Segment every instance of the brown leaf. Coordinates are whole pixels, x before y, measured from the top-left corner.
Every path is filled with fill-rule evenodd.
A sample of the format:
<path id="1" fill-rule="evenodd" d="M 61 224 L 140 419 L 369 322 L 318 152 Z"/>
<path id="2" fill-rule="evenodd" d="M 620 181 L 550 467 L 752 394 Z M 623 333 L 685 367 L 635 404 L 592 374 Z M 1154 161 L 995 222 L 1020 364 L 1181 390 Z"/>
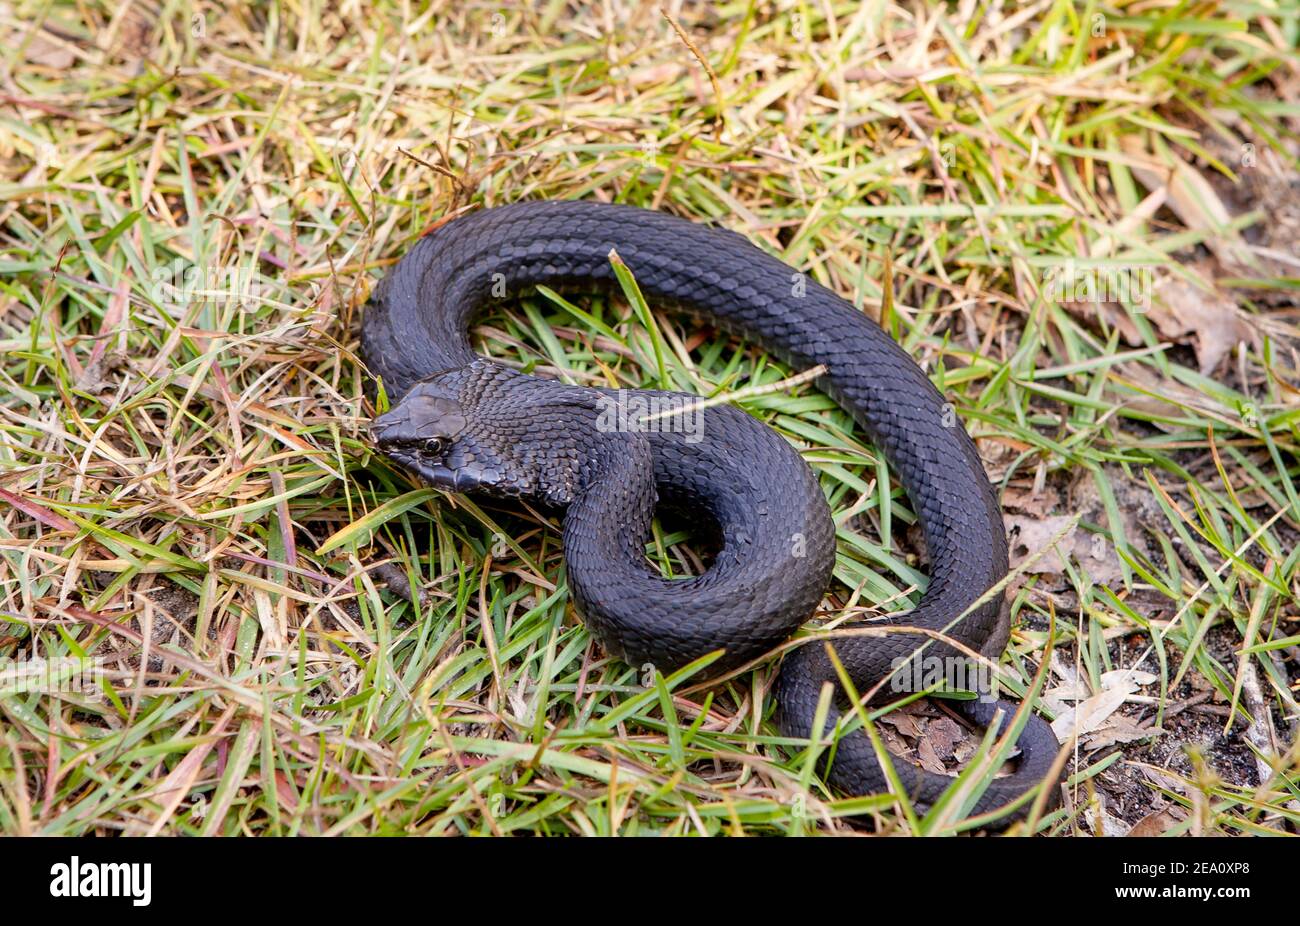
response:
<path id="1" fill-rule="evenodd" d="M 1154 415 L 1176 418 L 1184 417 L 1189 409 L 1211 415 L 1228 416 L 1236 415 L 1237 411 L 1216 401 L 1204 393 L 1190 388 L 1169 377 L 1159 376 L 1143 365 L 1131 363 L 1120 365 L 1116 372 L 1117 379 L 1126 380 L 1151 394 L 1126 400 L 1127 407 Z M 1156 421 L 1155 425 L 1168 432 L 1183 431 L 1183 425 Z"/>
<path id="2" fill-rule="evenodd" d="M 1041 518 L 1046 516 L 1056 509 L 1060 502 L 1059 492 L 1050 487 L 1045 487 L 1040 491 L 1035 491 L 1031 488 L 1013 487 L 1008 488 L 1002 495 L 1003 509 Z"/>
<path id="3" fill-rule="evenodd" d="M 629 85 L 638 88 L 668 84 L 677 80 L 684 73 L 685 67 L 679 62 L 668 61 L 653 65 L 649 65 L 633 69 L 627 74 L 626 81 Z"/>
<path id="4" fill-rule="evenodd" d="M 905 736 L 913 738 L 918 738 L 922 735 L 914 717 L 904 711 L 898 710 L 881 717 L 881 721 L 892 726 Z"/>
<path id="5" fill-rule="evenodd" d="M 1085 570 L 1097 584 L 1109 585 L 1122 580 L 1123 574 L 1118 556 L 1110 542 L 1102 534 L 1091 534 L 1076 527 L 1060 538 L 1055 547 L 1050 547 L 1051 541 L 1072 521 L 1072 516 L 1027 517 L 1007 514 L 1004 518 L 1010 541 L 1010 564 L 1014 569 L 1043 550 L 1047 551 L 1027 570 L 1033 574 L 1056 575 L 1066 571 L 1061 556 L 1067 556 Z"/>
<path id="6" fill-rule="evenodd" d="M 1200 373 L 1207 376 L 1213 373 L 1222 359 L 1242 341 L 1254 341 L 1256 336 L 1253 328 L 1235 303 L 1215 291 L 1207 291 L 1181 278 L 1170 277 L 1157 285 L 1155 303 L 1149 317 L 1166 340 L 1183 341 L 1192 334 Z"/>
<path id="7" fill-rule="evenodd" d="M 947 768 L 939 756 L 933 743 L 927 738 L 923 738 L 918 744 L 917 751 L 917 758 L 922 767 L 929 771 L 940 774 L 947 774 Z"/>
<path id="8" fill-rule="evenodd" d="M 1170 830 L 1180 821 L 1172 812 L 1170 807 L 1147 815 L 1133 825 L 1128 834 L 1131 837 L 1144 837 L 1159 836 Z"/>
<path id="9" fill-rule="evenodd" d="M 1136 742 L 1163 734 L 1164 731 L 1159 728 L 1135 723 L 1131 718 L 1121 715 L 1114 715 L 1084 739 L 1084 748 L 1090 750 L 1103 748 L 1122 743 Z"/>
<path id="10" fill-rule="evenodd" d="M 899 735 L 897 731 L 887 726 L 880 727 L 880 733 L 883 744 L 890 753 L 894 755 L 909 755 L 911 751 L 910 744 Z"/>
<path id="11" fill-rule="evenodd" d="M 25 58 L 28 63 L 65 71 L 76 62 L 76 56 L 70 49 L 65 46 L 38 34 L 27 44 Z"/>
<path id="12" fill-rule="evenodd" d="M 1225 266 L 1241 270 L 1254 267 L 1255 261 L 1249 248 L 1237 232 L 1227 228 L 1233 217 L 1207 179 L 1194 167 L 1167 148 L 1156 155 L 1146 151 L 1139 136 L 1129 135 L 1121 138 L 1121 144 L 1132 159 L 1128 163 L 1135 177 L 1151 192 L 1167 188 L 1167 203 L 1189 229 L 1209 232 L 1204 243 Z"/>
<path id="13" fill-rule="evenodd" d="M 926 739 L 931 745 L 937 756 L 945 760 L 953 759 L 955 752 L 955 747 L 964 737 L 964 731 L 955 721 L 947 717 L 940 717 L 933 720 L 927 725 L 926 734 Z"/>

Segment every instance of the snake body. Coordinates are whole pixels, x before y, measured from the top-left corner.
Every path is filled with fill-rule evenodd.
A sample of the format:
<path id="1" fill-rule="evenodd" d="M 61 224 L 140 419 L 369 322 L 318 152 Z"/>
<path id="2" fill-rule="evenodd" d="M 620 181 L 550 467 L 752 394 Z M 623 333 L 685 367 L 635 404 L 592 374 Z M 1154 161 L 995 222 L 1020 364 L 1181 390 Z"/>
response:
<path id="1" fill-rule="evenodd" d="M 676 393 L 598 389 L 532 377 L 475 354 L 467 333 L 473 317 L 494 299 L 525 294 L 535 285 L 597 288 L 614 280 L 610 251 L 617 251 L 643 291 L 747 338 L 798 368 L 825 366 L 816 383 L 850 413 L 894 468 L 919 520 L 930 561 L 929 585 L 916 608 L 892 621 L 909 632 L 835 638 L 834 650 L 859 692 L 886 678 L 922 678 L 923 672 L 898 672 L 925 656 L 961 663 L 961 650 L 923 635 L 926 630 L 997 659 L 1009 636 L 1009 618 L 1002 594 L 985 595 L 1007 574 L 1007 551 L 1000 510 L 973 443 L 922 370 L 883 330 L 835 294 L 734 233 L 649 210 L 581 201 L 521 203 L 458 216 L 420 239 L 379 284 L 362 326 L 362 357 L 395 404 L 372 425 L 380 450 L 430 484 L 452 491 L 525 498 L 562 510 L 565 568 L 576 608 L 609 652 L 634 664 L 650 663 L 667 672 L 719 648 L 725 650 L 710 672 L 741 666 L 783 642 L 813 613 L 829 585 L 835 550 L 835 526 L 815 476 L 786 440 L 738 409 L 725 405 L 689 411 L 697 398 Z M 643 555 L 656 505 L 708 513 L 720 549 L 710 567 L 697 577 L 670 581 L 651 570 Z M 839 681 L 824 644 L 802 645 L 786 657 L 776 688 L 779 727 L 787 737 L 811 737 L 822 685 Z M 1045 781 L 1059 748 L 1049 726 L 1031 716 L 1016 741 L 1021 755 L 1016 772 L 991 782 L 969 811 L 988 812 L 1020 798 Z M 852 794 L 883 793 L 889 786 L 868 738 L 860 730 L 840 736 L 829 770 L 830 783 Z M 913 802 L 928 807 L 953 780 L 895 760 L 900 782 Z M 974 722 L 988 725 L 1002 704 L 986 699 L 956 702 Z M 823 736 L 837 723 L 845 702 L 841 692 L 832 703 Z M 651 419 L 640 411 L 666 408 L 679 413 Z"/>

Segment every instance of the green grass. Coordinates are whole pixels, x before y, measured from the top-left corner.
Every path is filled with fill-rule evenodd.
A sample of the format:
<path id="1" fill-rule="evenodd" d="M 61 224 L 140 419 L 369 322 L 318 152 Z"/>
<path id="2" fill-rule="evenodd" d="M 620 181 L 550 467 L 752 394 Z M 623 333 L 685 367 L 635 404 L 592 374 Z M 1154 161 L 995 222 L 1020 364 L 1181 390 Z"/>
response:
<path id="1" fill-rule="evenodd" d="M 0 145 L 0 658 L 111 654 L 98 697 L 0 691 L 0 830 L 7 833 L 660 833 L 963 832 L 988 822 L 963 815 L 1007 749 L 967 734 L 972 754 L 952 800 L 923 817 L 892 796 L 843 798 L 817 780 L 814 749 L 779 738 L 769 719 L 776 659 L 712 687 L 693 686 L 689 671 L 656 678 L 605 657 L 572 613 L 555 525 L 536 513 L 422 489 L 370 451 L 355 335 L 369 288 L 430 224 L 461 208 L 537 198 L 592 198 L 649 206 L 736 229 L 877 317 L 933 377 L 974 435 L 1010 517 L 1042 543 L 1010 581 L 1017 627 L 1002 665 L 1013 696 L 1030 693 L 1055 620 L 1053 664 L 1033 702 L 1052 717 L 1068 674 L 1089 694 L 1116 668 L 1151 673 L 1120 711 L 1148 735 L 1070 750 L 1068 804 L 1031 827 L 1050 834 L 1098 833 L 1148 817 L 1175 834 L 1293 833 L 1300 823 L 1297 685 L 1300 678 L 1300 395 L 1296 236 L 1300 6 L 1284 2 L 1000 5 L 726 3 L 677 17 L 716 83 L 654 4 L 614 2 L 575 16 L 565 3 L 401 6 L 163 4 L 122 15 L 115 4 L 19 1 L 4 38 Z M 722 336 L 608 297 L 575 304 L 541 291 L 482 320 L 479 350 L 526 371 L 586 384 L 671 388 L 711 396 L 779 382 L 794 372 Z M 738 404 L 791 439 L 819 474 L 840 526 L 835 586 L 811 625 L 908 607 L 926 582 L 907 501 L 844 412 L 807 384 L 743 398 Z M 1187 281 L 1177 305 L 1061 303 L 1047 273 L 1072 257 L 1079 267 Z M 669 575 L 694 568 L 686 533 L 660 525 L 649 553 Z M 893 735 L 897 712 L 878 710 L 871 732 Z"/>

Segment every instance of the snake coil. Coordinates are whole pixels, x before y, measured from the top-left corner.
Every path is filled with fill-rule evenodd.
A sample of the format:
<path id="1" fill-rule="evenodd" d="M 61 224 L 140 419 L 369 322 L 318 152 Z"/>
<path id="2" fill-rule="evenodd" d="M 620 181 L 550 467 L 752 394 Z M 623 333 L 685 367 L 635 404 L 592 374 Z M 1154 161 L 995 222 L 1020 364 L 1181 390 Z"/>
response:
<path id="1" fill-rule="evenodd" d="M 422 238 L 382 281 L 362 325 L 362 357 L 396 404 L 372 426 L 380 450 L 430 484 L 454 491 L 527 498 L 561 510 L 567 576 L 576 607 L 606 650 L 634 664 L 652 663 L 666 672 L 721 647 L 715 672 L 744 664 L 784 641 L 813 613 L 829 585 L 835 552 L 835 528 L 816 476 L 783 438 L 733 406 L 691 410 L 696 397 L 667 392 L 595 389 L 533 377 L 474 354 L 467 331 L 475 314 L 495 297 L 520 295 L 534 285 L 594 287 L 614 280 L 609 254 L 615 249 L 645 291 L 747 338 L 799 368 L 825 365 L 817 384 L 849 412 L 894 468 L 920 523 L 930 562 L 930 581 L 918 606 L 890 623 L 913 631 L 836 638 L 834 650 L 859 692 L 885 679 L 919 678 L 922 657 L 963 665 L 962 646 L 996 659 L 1009 638 L 1009 616 L 1001 593 L 975 605 L 1007 573 L 1007 550 L 1000 510 L 973 443 L 924 373 L 900 346 L 845 300 L 734 233 L 634 207 L 575 201 L 521 203 L 459 216 Z M 700 576 L 671 581 L 650 570 L 643 551 L 656 505 L 709 514 L 720 551 Z M 788 737 L 811 737 L 822 685 L 840 686 L 824 644 L 813 642 L 786 656 L 776 688 L 779 727 Z M 980 814 L 1014 802 L 1045 782 L 1059 749 L 1049 725 L 1032 715 L 1016 740 L 1021 759 L 1015 772 L 991 782 L 969 811 Z M 831 783 L 852 795 L 885 792 L 889 786 L 869 740 L 859 729 L 839 737 L 828 773 Z M 908 796 L 920 806 L 930 806 L 953 780 L 898 760 L 895 769 Z M 1004 703 L 984 698 L 954 703 L 976 724 L 989 725 Z M 846 702 L 841 692 L 833 702 L 823 735 L 838 721 Z"/>

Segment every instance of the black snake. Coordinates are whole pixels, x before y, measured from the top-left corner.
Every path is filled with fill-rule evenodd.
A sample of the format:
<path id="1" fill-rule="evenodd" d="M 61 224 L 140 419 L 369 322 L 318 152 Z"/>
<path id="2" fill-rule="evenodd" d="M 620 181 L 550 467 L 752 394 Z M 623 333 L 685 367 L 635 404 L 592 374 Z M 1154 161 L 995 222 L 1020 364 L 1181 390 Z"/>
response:
<path id="1" fill-rule="evenodd" d="M 710 672 L 742 666 L 786 640 L 813 613 L 828 587 L 835 556 L 835 530 L 824 494 L 809 467 L 781 436 L 731 405 L 691 409 L 697 398 L 674 393 L 596 389 L 533 377 L 479 356 L 472 350 L 467 329 L 476 313 L 495 298 L 525 294 L 535 285 L 591 287 L 613 281 L 612 250 L 628 265 L 642 290 L 752 340 L 798 368 L 825 365 L 817 384 L 851 414 L 892 465 L 919 519 L 930 561 L 929 585 L 917 607 L 889 624 L 932 631 L 996 659 L 1009 638 L 1009 618 L 1002 593 L 970 607 L 1008 573 L 1007 550 L 999 507 L 972 441 L 921 369 L 884 331 L 838 296 L 732 232 L 637 208 L 570 201 L 520 203 L 459 216 L 423 237 L 380 283 L 362 325 L 362 356 L 395 405 L 372 424 L 380 451 L 433 485 L 452 491 L 527 498 L 562 510 L 566 574 L 576 608 L 608 651 L 636 665 L 650 663 L 666 672 L 719 648 L 726 650 Z M 912 631 L 836 638 L 832 646 L 860 692 L 886 678 L 922 678 L 921 655 L 964 665 L 960 650 L 936 641 Z M 697 578 L 661 578 L 645 561 L 645 546 L 656 505 L 709 514 L 720 552 Z M 787 655 L 777 685 L 779 727 L 786 736 L 810 737 L 822 683 L 838 682 L 824 644 L 816 641 Z M 1017 771 L 993 781 L 969 811 L 978 813 L 1004 806 L 1044 782 L 1059 749 L 1049 726 L 1035 715 L 1020 734 Z M 888 785 L 870 741 L 859 729 L 840 737 L 828 775 L 834 785 L 852 794 L 883 793 Z M 895 760 L 902 786 L 919 806 L 930 806 L 953 779 Z M 978 724 L 990 724 L 1000 703 L 984 698 L 954 703 Z M 839 719 L 843 695 L 832 707 L 826 730 Z M 645 410 L 677 412 L 652 418 Z"/>

